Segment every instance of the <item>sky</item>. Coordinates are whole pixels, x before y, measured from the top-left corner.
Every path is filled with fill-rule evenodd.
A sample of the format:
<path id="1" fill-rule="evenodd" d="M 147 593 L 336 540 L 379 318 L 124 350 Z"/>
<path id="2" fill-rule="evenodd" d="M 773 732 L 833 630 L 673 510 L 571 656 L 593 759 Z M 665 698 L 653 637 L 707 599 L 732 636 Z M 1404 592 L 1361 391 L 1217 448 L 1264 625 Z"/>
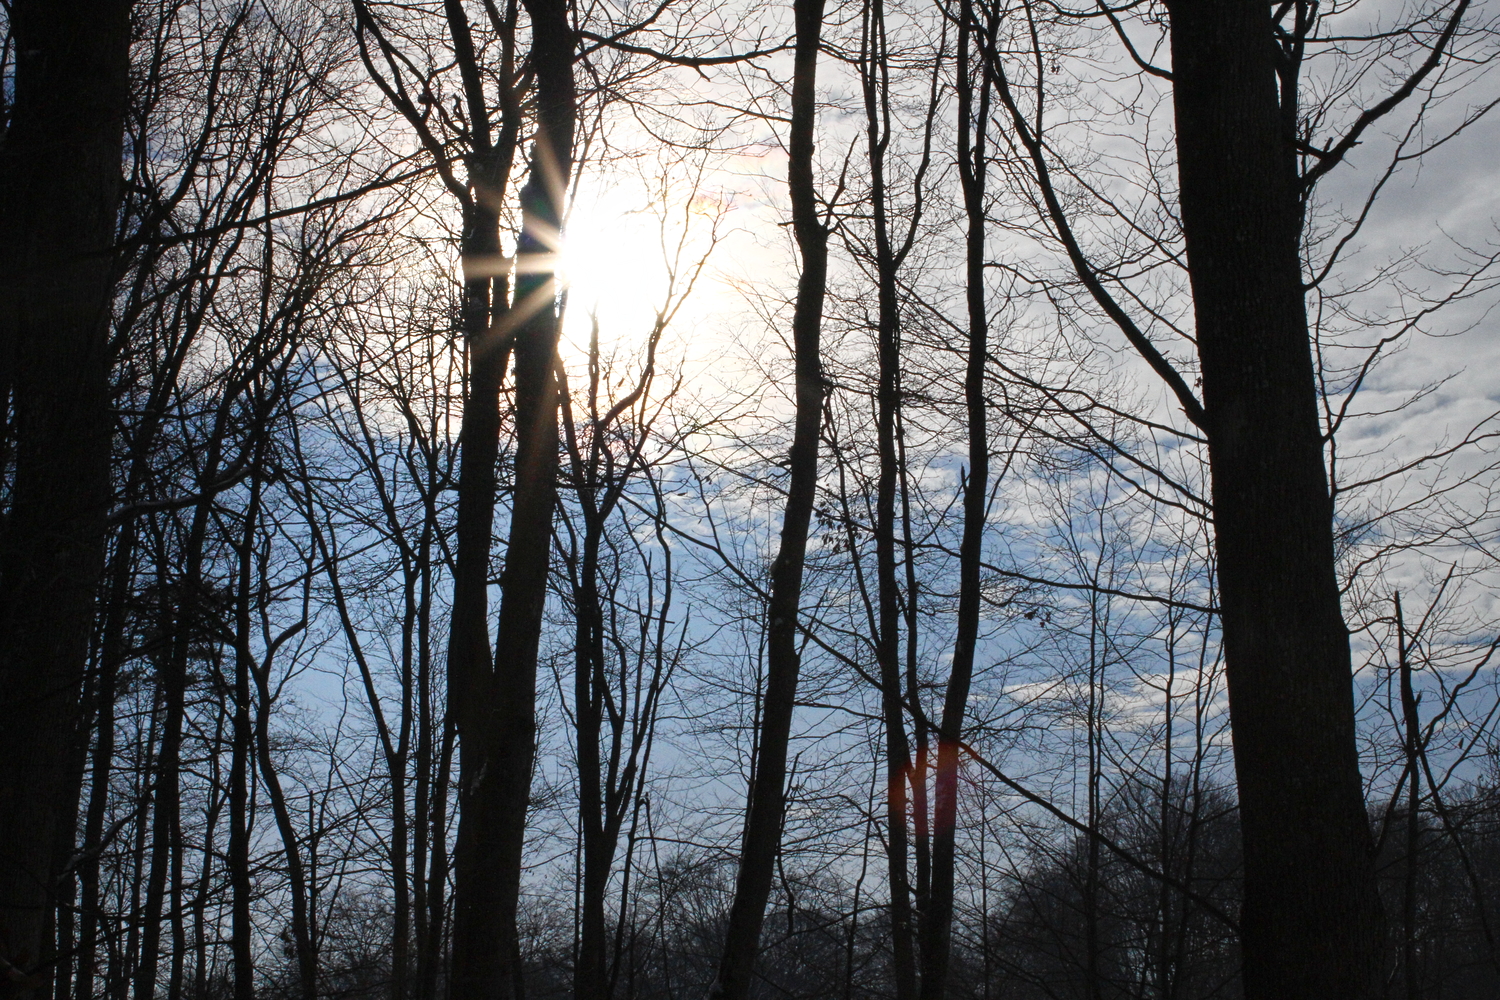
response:
<path id="1" fill-rule="evenodd" d="M 1325 358 L 1330 365 L 1358 364 L 1374 340 L 1469 281 L 1465 296 L 1424 317 L 1399 341 L 1382 349 L 1384 362 L 1372 369 L 1339 436 L 1340 481 L 1378 477 L 1420 455 L 1452 446 L 1475 428 L 1500 431 L 1485 419 L 1500 409 L 1500 351 L 1495 270 L 1477 266 L 1479 259 L 1500 251 L 1500 120 L 1491 114 L 1399 170 L 1384 184 L 1372 211 L 1325 285 L 1324 315 L 1329 317 Z M 697 203 L 684 215 L 694 253 L 706 247 L 711 225 L 722 236 L 667 342 L 698 377 L 733 380 L 736 365 L 776 367 L 780 341 L 775 301 L 756 310 L 742 292 L 749 285 L 786 298 L 795 262 L 784 228 L 783 155 L 764 135 L 747 149 L 700 165 L 691 194 L 669 187 L 667 196 Z M 579 359 L 595 316 L 602 341 L 641 339 L 665 293 L 658 213 L 647 210 L 659 190 L 649 166 L 634 175 L 584 176 L 569 226 L 570 299 L 566 338 Z M 1089 106 L 1116 111 L 1141 94 L 1136 79 L 1117 77 L 1124 55 L 1095 40 L 1063 72 L 1073 83 L 1074 124 L 1060 130 L 1075 148 L 1119 156 L 1105 165 L 1115 171 L 1142 162 L 1129 127 L 1152 128 L 1154 148 L 1170 150 L 1170 105 L 1165 89 L 1146 87 L 1148 115 L 1116 114 L 1102 130 L 1087 116 Z M 1461 615 L 1477 640 L 1500 618 L 1500 579 L 1494 556 L 1496 518 L 1473 526 L 1479 545 L 1431 547 L 1420 556 L 1393 557 L 1381 584 L 1428 596 L 1449 560 L 1474 570 Z M 1336 234 L 1360 209 L 1411 118 L 1409 104 L 1376 125 L 1318 188 L 1312 220 Z M 1495 461 L 1500 449 L 1486 439 L 1439 465 L 1426 465 L 1343 499 L 1346 518 L 1359 517 L 1370 503 L 1397 505 L 1458 481 L 1447 511 L 1482 509 L 1487 487 L 1460 482 Z M 850 77 L 826 57 L 821 70 L 826 102 L 820 117 L 820 177 L 827 191 L 840 159 L 860 142 Z M 1480 68 L 1438 84 L 1439 102 L 1412 141 L 1434 142 L 1471 111 L 1500 97 L 1500 82 Z M 1325 144 L 1395 84 L 1393 73 L 1361 78 L 1327 117 L 1319 137 Z M 1100 347 L 1113 352 L 1122 373 L 1163 416 L 1173 409 L 1161 389 L 1108 328 L 1094 331 Z M 1347 32 L 1392 20 L 1397 8 L 1367 3 L 1344 11 L 1338 29 Z M 1309 95 L 1349 82 L 1345 69 L 1317 58 L 1306 68 Z M 1466 43 L 1465 55 L 1483 62 L 1496 50 L 1483 38 Z M 1370 635 L 1356 635 L 1356 657 L 1373 649 Z M 1138 180 L 1120 173 L 1121 190 L 1144 191 Z M 1383 611 L 1382 606 L 1351 612 L 1351 624 Z M 775 412 L 785 402 L 768 396 L 765 406 Z M 746 345 L 764 352 L 760 358 L 744 358 Z M 1175 305 L 1190 320 L 1188 302 Z M 762 326 L 760 339 L 744 330 Z"/>

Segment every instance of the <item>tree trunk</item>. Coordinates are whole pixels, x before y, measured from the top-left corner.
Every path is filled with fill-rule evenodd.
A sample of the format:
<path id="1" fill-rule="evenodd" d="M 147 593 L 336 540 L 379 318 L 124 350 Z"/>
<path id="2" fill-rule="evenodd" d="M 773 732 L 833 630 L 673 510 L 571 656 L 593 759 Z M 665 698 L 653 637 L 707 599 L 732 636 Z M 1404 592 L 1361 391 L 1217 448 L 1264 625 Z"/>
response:
<path id="1" fill-rule="evenodd" d="M 1246 1000 L 1354 1000 L 1378 993 L 1380 919 L 1356 745 L 1348 634 L 1341 613 L 1332 530 L 1333 510 L 1326 478 L 1299 253 L 1301 218 L 1294 153 L 1278 104 L 1270 6 L 1248 0 L 1172 0 L 1170 14 L 1181 209 L 1194 302 L 1209 446 L 1223 633 L 1244 851 L 1244 900 L 1241 923 Z"/>
<path id="2" fill-rule="evenodd" d="M 77 833 L 76 821 L 79 811 L 83 783 L 90 759 L 89 737 L 93 727 L 100 673 L 100 667 L 96 658 L 86 675 L 81 697 L 82 710 L 76 714 L 64 775 L 58 815 L 74 817 L 74 823 L 59 824 L 55 831 L 54 855 L 51 869 L 54 877 L 51 949 L 57 960 L 51 969 L 54 1000 L 70 1000 L 76 958 L 76 922 L 78 895 Z"/>
<path id="3" fill-rule="evenodd" d="M 316 1000 L 318 966 L 314 914 L 311 903 L 312 884 L 302 860 L 300 839 L 271 751 L 269 724 L 274 698 L 268 682 L 269 660 L 265 668 L 254 671 L 257 686 L 258 706 L 255 722 L 255 740 L 258 769 L 269 799 L 285 857 L 292 914 L 291 921 L 293 956 L 297 964 L 297 995 L 303 1000 Z"/>
<path id="4" fill-rule="evenodd" d="M 227 400 L 221 405 L 202 474 L 198 480 L 200 494 L 185 543 L 180 577 L 174 584 L 158 574 L 158 599 L 166 603 L 175 598 L 176 608 L 162 607 L 162 620 L 171 622 L 169 648 L 159 660 L 157 681 L 163 709 L 160 745 L 145 799 L 151 803 L 150 860 L 140 918 L 140 949 L 134 975 L 134 1000 L 153 1000 L 156 994 L 161 946 L 161 924 L 165 903 L 173 887 L 169 876 L 173 868 L 176 831 L 180 829 L 181 761 L 189 660 L 194 639 L 202 635 L 204 628 L 199 600 L 203 587 L 204 549 L 210 515 L 217 494 L 211 484 L 218 473 L 228 408 Z"/>
<path id="5" fill-rule="evenodd" d="M 532 64 L 536 69 L 537 134 L 532 151 L 528 181 L 520 194 L 524 223 L 518 243 L 519 270 L 508 324 L 514 332 L 516 433 L 515 481 L 493 669 L 484 669 L 478 644 L 488 639 L 477 627 L 454 639 L 471 659 L 471 668 L 455 674 L 450 654 L 450 705 L 460 738 L 459 828 L 455 850 L 454 919 L 451 1000 L 492 1000 L 521 994 L 521 971 L 516 922 L 526 818 L 535 744 L 535 677 L 548 574 L 557 459 L 557 400 L 555 365 L 559 319 L 555 304 L 554 255 L 570 173 L 576 104 L 573 76 L 573 39 L 565 0 L 531 0 Z M 472 459 L 466 454 L 463 472 L 468 475 Z"/>
<path id="6" fill-rule="evenodd" d="M 124 607 L 129 590 L 135 553 L 136 532 L 134 522 L 129 522 L 121 530 L 115 542 L 111 578 L 107 599 L 110 603 L 103 630 L 95 695 L 95 738 L 90 754 L 89 798 L 83 825 L 83 856 L 79 874 L 81 889 L 77 970 L 74 995 L 79 1000 L 92 1000 L 100 911 L 100 880 L 105 814 L 108 803 L 115 744 L 115 715 L 118 673 L 124 658 Z"/>
<path id="7" fill-rule="evenodd" d="M 250 868 L 249 797 L 252 732 L 250 717 L 250 665 L 240 654 L 237 642 L 233 699 L 234 713 L 231 732 L 231 767 L 228 793 L 230 808 L 230 831 L 227 863 L 231 898 L 231 958 L 234 1000 L 254 1000 L 254 973 L 252 943 L 253 928 L 250 906 L 253 889 Z"/>
<path id="8" fill-rule="evenodd" d="M 901 594 L 897 580 L 896 507 L 899 465 L 896 432 L 901 396 L 900 320 L 897 282 L 901 256 L 891 243 L 885 159 L 890 137 L 889 65 L 882 0 L 868 0 L 864 16 L 861 78 L 866 114 L 866 143 L 871 175 L 870 205 L 872 214 L 877 292 L 877 332 L 878 376 L 876 421 L 878 462 L 875 533 L 878 609 L 875 641 L 885 735 L 887 836 L 885 840 L 890 894 L 892 962 L 896 1000 L 916 1000 L 917 983 L 909 870 L 907 785 L 911 761 L 901 689 Z"/>
<path id="9" fill-rule="evenodd" d="M 712 1000 L 744 1000 L 749 993 L 784 817 L 786 761 L 800 662 L 797 645 L 798 621 L 808 532 L 816 495 L 819 435 L 824 389 L 820 350 L 821 320 L 826 287 L 828 232 L 819 219 L 813 172 L 816 71 L 824 9 L 824 0 L 794 0 L 795 46 L 788 170 L 794 232 L 802 262 L 793 319 L 795 378 L 795 426 L 789 461 L 791 475 L 784 510 L 779 552 L 771 569 L 767 630 L 767 671 L 759 739 L 734 894 L 719 970 L 708 994 Z"/>
<path id="10" fill-rule="evenodd" d="M 21 992 L 41 983 L 32 975 L 44 962 L 46 914 L 52 909 L 54 843 L 76 820 L 59 796 L 79 713 L 94 597 L 102 567 L 109 488 L 110 430 L 107 339 L 114 266 L 113 245 L 121 186 L 121 148 L 130 40 L 128 0 L 63 3 L 17 0 L 9 8 L 16 57 L 9 125 L 0 141 L 0 394 L 8 393 L 16 432 L 15 468 L 0 550 L 0 799 L 0 979 Z"/>
<path id="11" fill-rule="evenodd" d="M 1412 667 L 1400 595 L 1398 591 L 1393 598 L 1397 629 L 1399 685 L 1405 731 L 1405 753 L 1408 785 L 1403 880 L 1401 963 L 1406 1000 L 1420 1000 L 1421 982 L 1417 961 L 1418 887 L 1418 854 L 1421 837 L 1420 814 L 1419 810 L 1421 799 L 1420 771 L 1423 749 L 1417 698 L 1412 681 Z"/>
<path id="12" fill-rule="evenodd" d="M 423 1000 L 431 1000 L 439 996 L 438 982 L 444 963 L 445 928 L 452 908 L 451 896 L 446 889 L 452 866 L 452 859 L 447 847 L 449 817 L 448 810 L 456 735 L 456 728 L 449 719 L 444 721 L 432 791 L 428 826 L 430 850 L 427 877 L 427 912 L 428 934 L 425 953 L 418 960 L 423 963 L 419 986 Z"/>
<path id="13" fill-rule="evenodd" d="M 584 548 L 575 600 L 577 620 L 575 648 L 575 710 L 577 737 L 580 830 L 582 839 L 581 917 L 577 965 L 575 972 L 575 996 L 604 999 L 609 996 L 607 968 L 607 935 L 605 907 L 609 873 L 617 843 L 617 829 L 610 807 L 614 796 L 605 792 L 599 741 L 602 733 L 604 670 L 604 622 L 598 587 L 599 553 L 604 528 L 603 517 L 592 496 L 581 497 L 584 521 Z M 615 773 L 618 754 L 610 770 Z"/>
<path id="14" fill-rule="evenodd" d="M 254 1000 L 253 924 L 250 910 L 253 885 L 250 864 L 250 806 L 255 730 L 251 720 L 252 681 L 256 667 L 251 646 L 253 634 L 252 575 L 255 540 L 259 528 L 260 482 L 258 477 L 251 485 L 251 499 L 246 511 L 242 535 L 236 553 L 238 561 L 238 592 L 235 607 L 234 675 L 232 740 L 229 788 L 230 826 L 227 864 L 231 897 L 231 952 L 233 1000 Z"/>
<path id="15" fill-rule="evenodd" d="M 574 976 L 574 996 L 604 999 L 609 996 L 605 903 L 610 869 L 617 844 L 617 828 L 613 821 L 613 787 L 605 788 L 600 746 L 606 692 L 603 607 L 599 590 L 600 553 L 608 511 L 601 510 L 598 494 L 598 436 L 608 431 L 594 420 L 590 459 L 586 464 L 575 447 L 573 454 L 583 526 L 583 544 L 574 585 L 575 637 L 574 709 L 576 729 L 582 874 L 578 951 Z M 591 345 L 591 397 L 597 396 L 597 337 Z M 618 752 L 611 761 L 610 774 L 618 773 Z"/>
<path id="16" fill-rule="evenodd" d="M 301 1000 L 316 1000 L 318 983 L 316 916 L 313 909 L 314 882 L 304 862 L 291 808 L 284 791 L 272 753 L 270 722 L 276 699 L 269 679 L 277 643 L 272 643 L 260 663 L 256 665 L 249 626 L 258 596 L 265 591 L 265 567 L 257 564 L 263 556 L 256 543 L 262 527 L 263 480 L 258 471 L 249 477 L 249 498 L 244 514 L 243 532 L 236 554 L 240 561 L 236 613 L 237 620 L 235 653 L 238 672 L 250 674 L 255 683 L 256 710 L 253 721 L 254 754 L 262 782 L 266 790 L 285 857 L 290 899 L 293 954 L 297 967 L 297 993 Z M 266 425 L 275 403 L 268 401 L 256 407 L 252 469 L 263 469 L 269 434 Z"/>
<path id="17" fill-rule="evenodd" d="M 988 345 L 988 320 L 985 298 L 985 123 L 988 118 L 989 79 L 986 75 L 976 108 L 970 61 L 975 44 L 972 6 L 965 0 L 959 24 L 958 55 L 958 162 L 967 225 L 965 271 L 968 345 L 965 376 L 965 396 L 969 462 L 963 493 L 963 526 L 959 557 L 959 598 L 955 644 L 939 730 L 934 786 L 930 894 L 924 915 L 922 997 L 926 1000 L 940 1000 L 946 988 L 950 961 L 955 879 L 959 743 L 972 678 L 981 609 L 981 563 L 989 477 L 989 445 L 984 384 Z M 992 15 L 986 43 L 991 43 L 999 21 Z"/>
<path id="18" fill-rule="evenodd" d="M 415 767 L 416 774 L 413 824 L 413 904 L 416 929 L 416 1000 L 435 1000 L 437 963 L 443 935 L 443 903 L 447 866 L 445 850 L 446 826 L 443 804 L 446 800 L 446 782 L 437 776 L 434 758 L 438 726 L 449 727 L 435 716 L 432 703 L 431 620 L 433 566 L 431 556 L 436 515 L 433 504 L 432 469 L 430 465 L 428 489 L 424 503 L 425 515 L 422 542 L 419 548 L 421 579 L 418 619 L 418 734 Z"/>

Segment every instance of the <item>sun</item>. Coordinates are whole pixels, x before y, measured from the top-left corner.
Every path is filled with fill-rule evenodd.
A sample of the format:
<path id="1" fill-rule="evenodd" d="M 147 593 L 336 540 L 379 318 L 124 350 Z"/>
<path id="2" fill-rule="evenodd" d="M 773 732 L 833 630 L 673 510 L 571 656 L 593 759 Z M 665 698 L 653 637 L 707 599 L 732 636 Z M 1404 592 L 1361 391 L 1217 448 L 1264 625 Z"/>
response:
<path id="1" fill-rule="evenodd" d="M 560 257 L 560 277 L 567 299 L 564 335 L 567 339 L 582 336 L 584 347 L 595 323 L 599 326 L 601 337 L 628 337 L 651 324 L 670 291 L 670 276 L 662 258 L 656 216 L 635 192 L 606 190 L 580 193 L 573 206 L 563 236 Z"/>
<path id="2" fill-rule="evenodd" d="M 559 345 L 560 359 L 570 372 L 580 372 L 595 342 L 606 365 L 630 371 L 644 361 L 646 347 L 658 333 L 657 363 L 671 365 L 679 378 L 693 379 L 706 372 L 722 373 L 734 331 L 746 322 L 747 308 L 737 274 L 744 269 L 768 271 L 764 241 L 752 238 L 754 203 L 737 195 L 733 177 L 705 176 L 665 162 L 654 176 L 640 162 L 611 175 L 586 176 L 572 199 L 558 249 L 558 274 L 565 309 Z"/>

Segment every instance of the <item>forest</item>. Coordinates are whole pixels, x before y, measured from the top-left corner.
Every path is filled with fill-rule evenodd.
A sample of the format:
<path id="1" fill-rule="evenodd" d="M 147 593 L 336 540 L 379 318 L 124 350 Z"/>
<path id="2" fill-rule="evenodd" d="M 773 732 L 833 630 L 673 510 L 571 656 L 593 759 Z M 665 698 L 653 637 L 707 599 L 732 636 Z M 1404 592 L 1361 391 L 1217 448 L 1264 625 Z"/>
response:
<path id="1" fill-rule="evenodd" d="M 1475 0 L 0 0 L 0 1000 L 1475 1000 L 1500 996 L 1500 166 L 1500 7 Z"/>

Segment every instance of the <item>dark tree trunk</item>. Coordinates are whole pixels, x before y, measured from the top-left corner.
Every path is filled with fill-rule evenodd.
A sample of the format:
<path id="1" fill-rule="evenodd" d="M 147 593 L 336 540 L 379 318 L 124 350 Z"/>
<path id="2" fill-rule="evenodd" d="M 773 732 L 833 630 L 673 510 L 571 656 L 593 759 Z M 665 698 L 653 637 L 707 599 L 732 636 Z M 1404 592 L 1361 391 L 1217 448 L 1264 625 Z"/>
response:
<path id="1" fill-rule="evenodd" d="M 58 815 L 75 818 L 75 822 L 61 824 L 56 828 L 52 869 L 54 880 L 54 908 L 50 937 L 56 961 L 51 970 L 54 1000 L 70 1000 L 76 956 L 76 921 L 79 883 L 78 878 L 76 817 L 78 816 L 84 777 L 90 761 L 89 734 L 93 729 L 100 669 L 96 658 L 86 676 L 81 699 L 82 710 L 75 717 L 75 726 L 71 737 Z"/>
<path id="2" fill-rule="evenodd" d="M 827 230 L 819 219 L 813 171 L 816 72 L 824 10 L 824 0 L 794 0 L 795 47 L 789 140 L 789 182 L 794 232 L 802 262 L 793 319 L 793 344 L 795 371 L 795 427 L 789 456 L 790 476 L 778 554 L 772 566 L 768 607 L 766 682 L 753 780 L 750 789 L 734 896 L 718 973 L 708 993 L 712 1000 L 745 1000 L 750 988 L 781 835 L 785 805 L 787 756 L 800 662 L 796 640 L 808 533 L 816 495 L 819 435 L 824 389 L 820 350 L 821 324 L 827 273 Z"/>
<path id="3" fill-rule="evenodd" d="M 460 772 L 482 771 L 488 764 L 484 728 L 493 664 L 490 646 L 488 595 L 500 427 L 500 390 L 510 353 L 510 342 L 490 323 L 490 314 L 504 315 L 505 283 L 485 277 L 466 281 L 463 320 L 469 348 L 469 378 L 460 433 L 460 472 L 453 602 L 450 614 L 448 673 L 449 712 L 461 737 Z M 465 846 L 468 807 L 461 802 L 459 842 L 455 858 L 455 918 L 462 926 L 471 904 L 483 910 L 492 906 L 487 894 L 473 895 L 472 879 L 476 878 Z M 498 254 L 498 211 L 473 208 L 465 222 L 465 254 L 489 258 Z M 491 304 L 491 283 L 497 300 Z"/>
<path id="4" fill-rule="evenodd" d="M 1349 645 L 1336 577 L 1331 502 L 1325 471 L 1299 251 L 1301 216 L 1294 152 L 1279 108 L 1270 6 L 1250 0 L 1175 0 L 1169 4 L 1182 216 L 1194 302 L 1209 446 L 1223 633 L 1242 827 L 1245 883 L 1241 926 L 1246 1000 L 1352 1000 L 1378 994 L 1380 919 L 1356 746 Z"/>
<path id="5" fill-rule="evenodd" d="M 231 898 L 231 957 L 234 1000 L 254 1000 L 254 973 L 252 943 L 253 928 L 250 906 L 253 889 L 250 868 L 249 794 L 252 732 L 250 717 L 250 665 L 236 650 L 233 701 L 234 712 L 231 731 L 231 765 L 228 794 L 230 809 L 230 825 L 227 863 Z"/>
<path id="6" fill-rule="evenodd" d="M 577 726 L 579 793 L 579 816 L 582 838 L 581 919 L 574 995 L 604 999 L 611 995 L 607 961 L 606 893 L 619 835 L 622 793 L 628 797 L 630 776 L 619 782 L 622 719 L 611 718 L 611 752 L 606 774 L 600 748 L 604 720 L 607 679 L 605 673 L 605 618 L 599 586 L 600 552 L 608 510 L 600 508 L 591 484 L 580 489 L 584 529 L 583 550 L 575 596 L 577 621 L 575 660 L 575 711 Z M 595 469 L 582 473 L 592 477 Z"/>
<path id="7" fill-rule="evenodd" d="M 911 506 L 911 487 L 905 455 L 903 427 L 898 410 L 896 425 L 898 456 L 898 483 L 900 491 L 903 557 L 905 565 L 904 619 L 906 631 L 905 668 L 905 702 L 914 719 L 921 720 L 914 728 L 912 747 L 914 755 L 908 778 L 911 811 L 914 878 L 911 883 L 918 922 L 919 947 L 921 930 L 921 915 L 927 913 L 931 886 L 931 818 L 928 789 L 928 776 L 931 767 L 930 736 L 922 695 L 919 671 L 920 653 L 918 630 L 919 590 L 915 559 L 916 549 Z"/>
<path id="8" fill-rule="evenodd" d="M 202 843 L 199 852 L 199 868 L 191 907 L 193 918 L 192 936 L 193 952 L 192 982 L 189 986 L 190 995 L 199 999 L 209 995 L 208 980 L 210 969 L 207 911 L 211 895 L 215 895 L 218 880 L 215 868 L 222 851 L 216 839 L 218 825 L 224 802 L 221 763 L 227 714 L 226 686 L 221 683 L 215 693 L 217 702 L 212 741 L 212 756 L 208 763 L 209 796 L 204 813 Z M 222 661 L 216 657 L 216 670 L 222 682 Z"/>
<path id="9" fill-rule="evenodd" d="M 959 746 L 973 672 L 981 609 L 981 563 L 989 478 L 989 444 L 984 384 L 988 346 L 988 320 L 985 298 L 985 123 L 988 119 L 989 80 L 985 77 L 976 107 L 971 59 L 976 44 L 992 45 L 999 20 L 991 14 L 987 35 L 974 38 L 972 5 L 965 0 L 959 23 L 958 54 L 958 164 L 966 218 L 965 274 L 967 317 L 967 352 L 965 378 L 965 402 L 969 459 L 963 494 L 963 526 L 959 557 L 959 597 L 955 645 L 939 728 L 935 775 L 929 900 L 924 913 L 922 997 L 926 1000 L 939 1000 L 945 993 L 950 962 L 954 894 Z"/>
<path id="10" fill-rule="evenodd" d="M 521 971 L 516 922 L 526 818 L 535 744 L 535 676 L 548 575 L 557 468 L 557 397 L 555 366 L 559 319 L 555 304 L 554 255 L 571 168 L 576 99 L 573 78 L 573 38 L 566 0 L 532 0 L 526 4 L 532 23 L 532 64 L 536 70 L 537 127 L 528 180 L 520 194 L 524 225 L 518 243 L 519 268 L 507 325 L 514 335 L 516 438 L 515 480 L 493 669 L 488 668 L 487 634 L 472 623 L 454 641 L 470 664 L 456 673 L 450 657 L 450 705 L 460 738 L 459 828 L 455 850 L 453 956 L 450 988 L 452 1000 L 490 1000 L 521 995 Z M 466 453 L 463 474 L 468 475 L 473 459 Z M 488 524 L 474 526 L 488 540 Z"/>
<path id="11" fill-rule="evenodd" d="M 115 542 L 107 599 L 110 603 L 105 619 L 99 656 L 98 677 L 95 689 L 95 736 L 90 758 L 89 797 L 83 825 L 83 855 L 78 876 L 81 888 L 77 969 L 74 994 L 78 1000 L 92 1000 L 98 931 L 100 923 L 100 881 L 105 815 L 108 803 L 115 742 L 115 707 L 119 669 L 124 657 L 124 607 L 129 590 L 135 553 L 136 527 L 132 521 L 123 527 Z"/>
<path id="12" fill-rule="evenodd" d="M 78 718 L 96 587 L 102 570 L 109 483 L 110 428 L 107 340 L 114 262 L 111 250 L 121 189 L 121 148 L 130 40 L 128 0 L 64 3 L 18 0 L 9 7 L 16 57 L 10 120 L 0 143 L 0 395 L 13 409 L 16 465 L 0 545 L 0 797 L 0 972 L 9 990 L 30 988 L 46 957 L 45 927 L 53 902 L 55 839 L 76 821 L 61 793 Z"/>
<path id="13" fill-rule="evenodd" d="M 1412 668 L 1400 596 L 1398 591 L 1393 599 L 1397 629 L 1399 685 L 1405 731 L 1405 753 L 1408 785 L 1403 880 L 1401 963 L 1406 1000 L 1419 1000 L 1421 993 L 1421 979 L 1417 962 L 1418 888 L 1419 869 L 1418 856 L 1421 834 L 1419 806 L 1421 799 L 1420 770 L 1423 749 L 1417 700 L 1412 681 Z"/>
<path id="14" fill-rule="evenodd" d="M 609 996 L 605 902 L 610 868 L 618 840 L 618 825 L 614 820 L 614 787 L 601 772 L 600 740 L 603 728 L 605 685 L 604 615 L 599 587 L 600 553 L 608 511 L 601 508 L 597 490 L 599 437 L 608 430 L 597 425 L 597 413 L 591 413 L 594 423 L 590 462 L 585 463 L 575 446 L 573 453 L 583 525 L 582 551 L 574 587 L 575 618 L 575 704 L 582 875 L 578 953 L 574 977 L 574 996 L 604 999 Z M 591 403 L 597 395 L 597 337 L 591 345 Z M 610 773 L 616 772 L 619 755 L 615 753 Z"/>
<path id="15" fill-rule="evenodd" d="M 419 988 L 421 1000 L 431 1000 L 439 996 L 438 983 L 444 960 L 445 928 L 452 903 L 446 889 L 451 868 L 451 858 L 447 849 L 449 792 L 456 735 L 456 728 L 450 719 L 444 722 L 433 782 L 431 804 L 427 818 L 430 849 L 426 891 L 428 932 L 424 951 L 419 956 Z"/>
<path id="16" fill-rule="evenodd" d="M 389 767 L 392 785 L 392 826 L 390 856 L 393 890 L 393 912 L 391 946 L 393 1000 L 406 1000 L 408 992 L 409 953 L 411 936 L 410 821 L 408 809 L 408 761 L 410 754 L 413 700 L 413 633 L 416 617 L 416 590 L 413 567 L 408 560 L 404 593 L 402 692 L 398 741 L 394 764 Z"/>
<path id="17" fill-rule="evenodd" d="M 885 839 L 890 895 L 892 962 L 896 1000 L 916 1000 L 917 984 L 909 871 L 908 795 L 911 758 L 902 699 L 901 628 L 901 594 L 897 576 L 896 515 L 899 462 L 896 437 L 901 398 L 900 319 L 897 280 L 902 254 L 892 244 L 885 162 L 890 136 L 889 58 L 882 0 L 868 0 L 864 14 L 861 77 L 866 117 L 866 143 L 871 175 L 870 205 L 872 214 L 877 295 L 878 385 L 876 395 L 878 471 L 874 533 L 878 600 L 875 641 L 885 736 L 887 835 Z"/>
<path id="18" fill-rule="evenodd" d="M 253 927 L 250 908 L 253 885 L 250 863 L 250 805 L 255 731 L 252 722 L 252 680 L 256 666 L 253 655 L 252 584 L 253 555 L 259 519 L 260 485 L 258 478 L 251 486 L 251 499 L 246 511 L 241 540 L 237 547 L 239 592 L 235 604 L 234 680 L 231 761 L 229 785 L 230 828 L 227 864 L 231 898 L 231 957 L 234 1000 L 254 1000 Z"/>
<path id="19" fill-rule="evenodd" d="M 420 547 L 421 595 L 419 603 L 418 684 L 418 735 L 415 765 L 416 774 L 413 825 L 413 904 L 416 929 L 416 1000 L 433 1000 L 436 996 L 437 967 L 443 934 L 443 904 L 447 871 L 446 843 L 446 754 L 443 755 L 444 773 L 438 774 L 435 749 L 442 741 L 436 738 L 440 727 L 446 731 L 450 726 L 435 716 L 431 699 L 432 686 L 431 629 L 432 586 L 432 528 L 436 523 L 433 482 L 429 479 L 423 540 Z"/>

